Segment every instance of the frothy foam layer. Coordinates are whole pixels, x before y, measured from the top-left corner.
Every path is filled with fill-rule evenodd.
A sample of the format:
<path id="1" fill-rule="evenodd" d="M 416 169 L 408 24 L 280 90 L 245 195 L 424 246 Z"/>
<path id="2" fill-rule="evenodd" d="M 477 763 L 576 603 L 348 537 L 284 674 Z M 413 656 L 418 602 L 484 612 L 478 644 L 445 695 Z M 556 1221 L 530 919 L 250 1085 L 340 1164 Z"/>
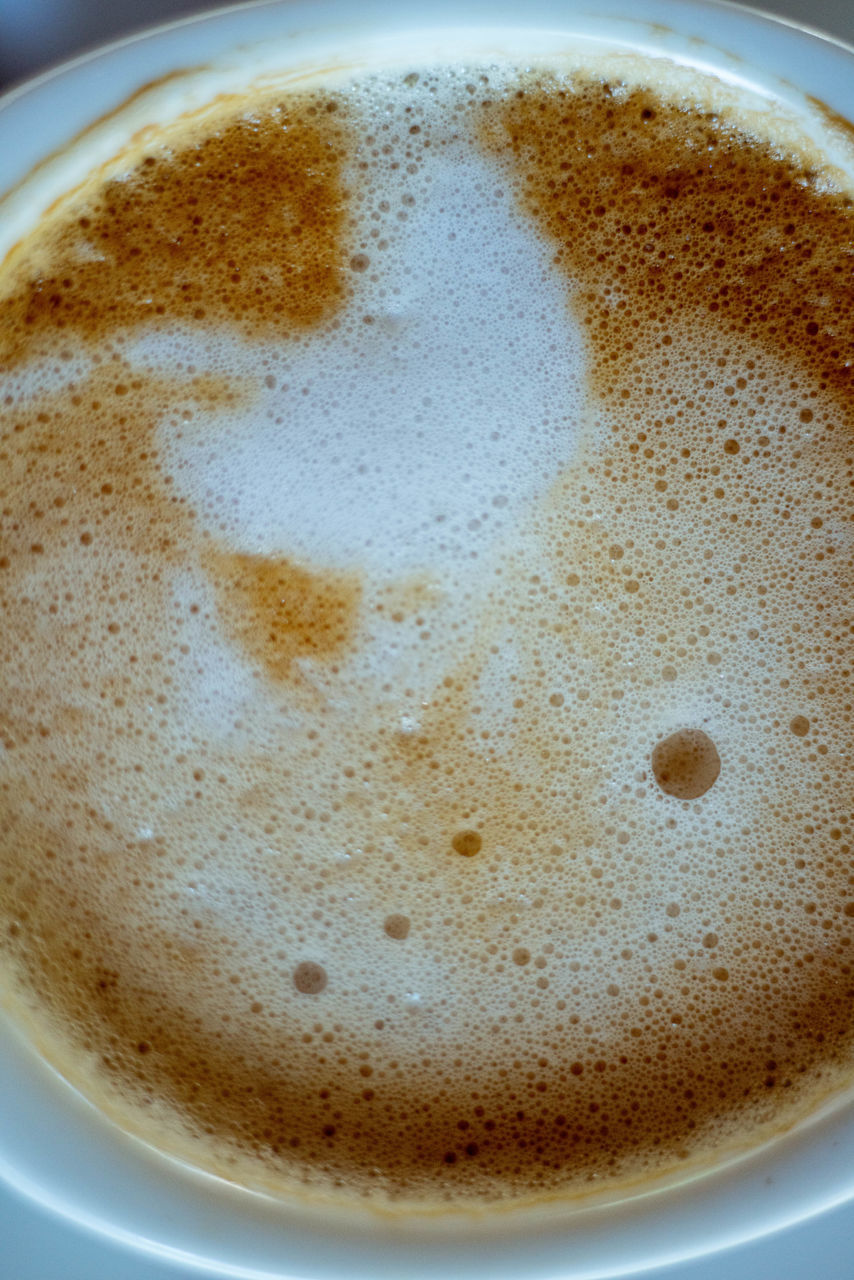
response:
<path id="1" fill-rule="evenodd" d="M 850 1075 L 852 883 L 849 749 L 852 544 L 850 202 L 816 172 L 690 101 L 604 83 L 477 70 L 366 80 L 336 94 L 250 101 L 177 131 L 65 203 L 6 266 L 2 437 L 2 918 L 10 983 L 52 1028 L 62 1069 L 156 1141 L 256 1185 L 312 1184 L 344 1193 L 422 1201 L 507 1199 L 654 1173 L 780 1127 Z"/>

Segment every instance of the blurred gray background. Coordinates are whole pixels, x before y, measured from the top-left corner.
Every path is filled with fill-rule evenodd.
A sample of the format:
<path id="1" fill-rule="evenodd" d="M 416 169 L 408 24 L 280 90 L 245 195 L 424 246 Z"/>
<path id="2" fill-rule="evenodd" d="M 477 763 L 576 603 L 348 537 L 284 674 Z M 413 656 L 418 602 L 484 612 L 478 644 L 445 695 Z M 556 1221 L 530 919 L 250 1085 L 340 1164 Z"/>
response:
<path id="1" fill-rule="evenodd" d="M 205 8 L 217 8 L 216 0 L 0 0 L 0 89 L 55 63 L 113 38 Z M 755 6 L 828 32 L 854 43 L 854 0 L 760 0 Z"/>

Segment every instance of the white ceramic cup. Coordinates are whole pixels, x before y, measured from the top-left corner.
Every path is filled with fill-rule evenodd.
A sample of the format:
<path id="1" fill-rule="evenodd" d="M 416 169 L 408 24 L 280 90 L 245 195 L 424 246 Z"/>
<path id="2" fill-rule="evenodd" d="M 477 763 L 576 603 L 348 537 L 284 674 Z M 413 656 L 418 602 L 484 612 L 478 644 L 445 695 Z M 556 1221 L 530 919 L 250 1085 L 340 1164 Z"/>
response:
<path id="1" fill-rule="evenodd" d="M 87 1227 L 134 1252 L 168 1258 L 172 1267 L 237 1278 L 312 1277 L 318 1280 L 400 1277 L 599 1277 L 634 1274 L 656 1265 L 694 1257 L 767 1233 L 854 1198 L 854 1097 L 837 1097 L 774 1142 L 675 1183 L 655 1183 L 612 1201 L 568 1201 L 535 1209 L 452 1213 L 436 1218 L 275 1202 L 182 1166 L 121 1133 L 56 1075 L 8 1018 L 0 1035 L 0 1176 L 10 1193 L 29 1197 L 47 1213 Z M 665 56 L 714 73 L 735 85 L 782 102 L 803 117 L 805 131 L 831 150 L 837 144 L 806 100 L 813 96 L 847 119 L 854 118 L 854 50 L 744 10 L 706 0 L 529 0 L 522 15 L 511 0 L 435 0 L 404 9 L 388 0 L 321 0 L 317 3 L 266 3 L 229 9 L 114 44 L 22 86 L 0 101 L 0 190 L 12 192 L 0 205 L 0 254 L 33 224 L 44 208 L 141 126 L 152 126 L 205 101 L 215 88 L 244 86 L 265 75 L 301 76 L 321 67 L 328 78 L 341 68 L 505 53 L 515 60 L 585 44 Z M 148 84 L 131 107 L 109 114 Z M 161 76 L 190 68 L 187 74 L 153 85 Z"/>

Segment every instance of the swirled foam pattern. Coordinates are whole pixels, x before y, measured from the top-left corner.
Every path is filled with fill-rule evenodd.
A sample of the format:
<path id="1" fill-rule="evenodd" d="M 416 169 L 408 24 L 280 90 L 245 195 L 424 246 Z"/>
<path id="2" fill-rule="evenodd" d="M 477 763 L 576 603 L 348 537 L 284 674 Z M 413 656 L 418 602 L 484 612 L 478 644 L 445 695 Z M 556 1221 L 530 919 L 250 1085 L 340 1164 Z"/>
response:
<path id="1" fill-rule="evenodd" d="M 580 76 L 473 69 L 360 79 L 342 90 L 233 100 L 131 151 L 62 202 L 5 262 L 0 350 L 0 937 L 7 984 L 61 1070 L 137 1133 L 243 1182 L 421 1203 L 508 1200 L 664 1172 L 779 1128 L 851 1075 L 854 899 L 852 848 L 852 206 L 821 169 L 694 97 Z"/>

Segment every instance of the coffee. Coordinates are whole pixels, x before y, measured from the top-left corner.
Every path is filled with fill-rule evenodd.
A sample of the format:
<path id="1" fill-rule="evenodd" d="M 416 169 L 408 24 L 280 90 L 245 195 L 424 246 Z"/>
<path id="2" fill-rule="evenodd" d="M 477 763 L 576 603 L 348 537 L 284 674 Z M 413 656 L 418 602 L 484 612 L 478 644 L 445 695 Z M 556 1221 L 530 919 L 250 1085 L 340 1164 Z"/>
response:
<path id="1" fill-rule="evenodd" d="M 651 61 L 619 79 L 479 66 L 358 79 L 344 89 L 231 100 L 140 144 L 59 204 L 8 258 L 3 271 L 2 549 L 2 939 L 8 982 L 65 1074 L 150 1141 L 252 1186 L 317 1188 L 382 1200 L 491 1202 L 610 1186 L 691 1167 L 774 1134 L 851 1076 L 852 919 L 850 725 L 851 201 L 818 157 L 758 134 L 696 74 L 662 83 Z"/>

